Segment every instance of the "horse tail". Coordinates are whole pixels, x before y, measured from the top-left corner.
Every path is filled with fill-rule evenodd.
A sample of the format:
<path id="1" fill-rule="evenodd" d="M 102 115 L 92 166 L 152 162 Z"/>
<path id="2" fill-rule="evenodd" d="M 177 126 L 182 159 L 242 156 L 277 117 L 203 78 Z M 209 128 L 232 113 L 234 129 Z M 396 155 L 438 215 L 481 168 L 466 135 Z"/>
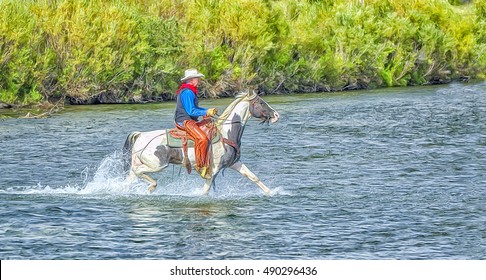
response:
<path id="1" fill-rule="evenodd" d="M 140 134 L 140 132 L 133 132 L 128 135 L 128 136 L 124 144 L 123 149 L 123 164 L 124 172 L 126 172 L 126 173 L 130 170 L 131 166 L 132 156 L 132 151 L 133 145 Z"/>

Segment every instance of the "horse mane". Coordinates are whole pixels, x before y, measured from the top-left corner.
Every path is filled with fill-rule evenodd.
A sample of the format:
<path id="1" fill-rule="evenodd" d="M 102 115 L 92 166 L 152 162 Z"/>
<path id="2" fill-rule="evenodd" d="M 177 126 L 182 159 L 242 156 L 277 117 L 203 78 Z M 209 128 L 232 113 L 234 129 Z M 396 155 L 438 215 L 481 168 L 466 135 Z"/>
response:
<path id="1" fill-rule="evenodd" d="M 218 118 L 216 122 L 216 126 L 217 126 L 219 130 L 221 130 L 223 123 L 226 121 L 230 114 L 236 106 L 239 103 L 245 99 L 251 99 L 257 94 L 255 93 L 250 93 L 250 91 L 245 91 L 247 92 L 242 92 L 238 94 L 235 96 L 235 100 L 229 104 L 223 112 Z"/>

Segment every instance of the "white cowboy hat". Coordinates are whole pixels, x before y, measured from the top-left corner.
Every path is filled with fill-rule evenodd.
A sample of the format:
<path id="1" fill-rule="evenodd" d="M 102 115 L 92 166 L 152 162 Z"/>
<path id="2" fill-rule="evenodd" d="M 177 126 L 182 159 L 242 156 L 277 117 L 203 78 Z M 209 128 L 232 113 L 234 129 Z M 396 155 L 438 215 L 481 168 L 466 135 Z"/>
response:
<path id="1" fill-rule="evenodd" d="M 205 76 L 201 73 L 200 73 L 195 69 L 187 69 L 189 70 L 185 70 L 184 77 L 180 80 L 183 81 L 193 78 L 200 78 Z"/>

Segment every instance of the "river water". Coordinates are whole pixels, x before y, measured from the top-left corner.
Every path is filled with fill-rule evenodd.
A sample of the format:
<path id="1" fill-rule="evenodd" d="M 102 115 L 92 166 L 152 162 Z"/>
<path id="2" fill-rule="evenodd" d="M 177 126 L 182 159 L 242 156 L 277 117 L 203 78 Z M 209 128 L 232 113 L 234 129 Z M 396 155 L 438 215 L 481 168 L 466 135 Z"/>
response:
<path id="1" fill-rule="evenodd" d="M 479 83 L 324 94 L 301 94 L 263 97 L 282 115 L 280 121 L 272 125 L 260 125 L 253 119 L 247 124 L 242 142 L 242 159 L 272 190 L 271 196 L 265 196 L 258 187 L 230 169 L 218 177 L 216 186 L 207 197 L 201 195 L 203 181 L 193 174 L 189 175 L 177 166 L 155 176 L 159 181 L 159 188 L 150 195 L 144 182 L 136 182 L 129 186 L 123 185 L 120 150 L 128 133 L 135 130 L 150 130 L 171 127 L 174 103 L 135 105 L 105 105 L 68 107 L 61 114 L 45 119 L 0 118 L 0 259 L 486 259 L 486 83 Z M 221 111 L 231 99 L 201 100 L 203 106 L 216 105 Z"/>

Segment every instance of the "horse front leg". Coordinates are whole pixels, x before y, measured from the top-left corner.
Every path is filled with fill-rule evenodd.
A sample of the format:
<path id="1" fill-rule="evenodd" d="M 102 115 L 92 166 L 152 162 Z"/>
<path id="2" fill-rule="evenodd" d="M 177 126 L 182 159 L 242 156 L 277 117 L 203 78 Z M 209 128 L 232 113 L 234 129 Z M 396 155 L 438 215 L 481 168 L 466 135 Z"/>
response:
<path id="1" fill-rule="evenodd" d="M 205 182 L 203 189 L 203 193 L 204 195 L 208 195 L 209 192 L 212 184 L 212 178 L 210 179 L 206 179 Z"/>
<path id="2" fill-rule="evenodd" d="M 246 165 L 239 161 L 229 167 L 237 171 L 244 176 L 259 186 L 265 193 L 266 194 L 270 194 L 270 189 L 252 172 L 246 167 Z"/>

